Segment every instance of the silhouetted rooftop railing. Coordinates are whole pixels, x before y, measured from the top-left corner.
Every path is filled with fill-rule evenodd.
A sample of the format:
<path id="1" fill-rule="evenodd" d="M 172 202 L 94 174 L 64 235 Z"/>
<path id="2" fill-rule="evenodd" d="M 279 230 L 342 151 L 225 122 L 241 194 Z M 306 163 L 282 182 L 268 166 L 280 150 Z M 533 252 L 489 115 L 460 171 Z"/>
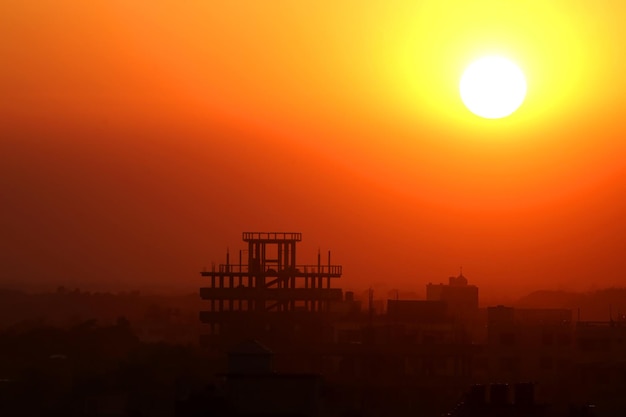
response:
<path id="1" fill-rule="evenodd" d="M 221 274 L 228 273 L 236 273 L 234 274 L 243 273 L 248 273 L 249 269 L 247 264 L 240 265 L 238 264 L 219 264 L 217 272 Z"/>
<path id="2" fill-rule="evenodd" d="M 342 265 L 298 265 L 294 268 L 296 269 L 290 268 L 277 271 L 271 265 L 265 267 L 265 274 L 269 276 L 281 274 L 300 276 L 304 276 L 313 274 L 320 275 L 329 275 L 333 276 L 342 274 Z M 248 264 L 220 264 L 216 271 L 203 271 L 201 275 L 208 276 L 215 274 L 217 275 L 230 274 L 244 274 L 253 273 Z"/>
<path id="3" fill-rule="evenodd" d="M 299 265 L 295 267 L 298 272 L 306 274 L 309 273 L 323 274 L 340 275 L 342 274 L 342 265 Z"/>
<path id="4" fill-rule="evenodd" d="M 250 241 L 302 241 L 302 233 L 296 232 L 243 232 L 243 241 L 247 242 Z"/>

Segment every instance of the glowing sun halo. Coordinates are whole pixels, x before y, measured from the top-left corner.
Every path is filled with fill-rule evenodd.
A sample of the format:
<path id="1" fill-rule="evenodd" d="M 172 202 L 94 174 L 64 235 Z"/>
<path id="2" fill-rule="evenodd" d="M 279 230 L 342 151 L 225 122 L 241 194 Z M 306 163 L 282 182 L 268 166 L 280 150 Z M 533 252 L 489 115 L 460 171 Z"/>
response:
<path id="1" fill-rule="evenodd" d="M 466 107 L 473 113 L 483 118 L 496 119 L 508 116 L 518 109 L 524 100 L 527 88 L 524 74 L 514 63 L 505 58 L 497 56 L 488 56 L 479 59 L 470 64 L 462 75 L 459 86 L 461 98 Z"/>

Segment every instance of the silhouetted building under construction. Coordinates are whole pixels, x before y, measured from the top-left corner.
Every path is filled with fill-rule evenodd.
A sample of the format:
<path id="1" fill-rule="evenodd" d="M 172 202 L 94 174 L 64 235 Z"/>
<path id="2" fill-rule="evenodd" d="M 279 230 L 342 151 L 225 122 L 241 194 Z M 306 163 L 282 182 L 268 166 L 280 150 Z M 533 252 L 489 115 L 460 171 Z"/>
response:
<path id="1" fill-rule="evenodd" d="M 240 250 L 238 263 L 232 263 L 227 252 L 226 262 L 211 270 L 202 272 L 202 276 L 210 278 L 207 286 L 200 289 L 200 296 L 209 302 L 208 310 L 200 312 L 201 320 L 209 326 L 209 334 L 204 337 L 203 344 L 217 348 L 224 348 L 238 342 L 241 335 L 256 338 L 270 344 L 287 345 L 295 341 L 303 343 L 307 337 L 316 340 L 332 339 L 332 329 L 325 322 L 319 320 L 319 316 L 330 312 L 332 302 L 341 302 L 343 297 L 341 289 L 332 288 L 332 280 L 341 277 L 343 267 L 331 264 L 329 250 L 327 262 L 323 264 L 319 252 L 316 264 L 298 264 L 296 255 L 298 242 L 302 239 L 302 233 L 270 232 L 244 232 L 242 238 L 247 244 L 247 250 Z"/>

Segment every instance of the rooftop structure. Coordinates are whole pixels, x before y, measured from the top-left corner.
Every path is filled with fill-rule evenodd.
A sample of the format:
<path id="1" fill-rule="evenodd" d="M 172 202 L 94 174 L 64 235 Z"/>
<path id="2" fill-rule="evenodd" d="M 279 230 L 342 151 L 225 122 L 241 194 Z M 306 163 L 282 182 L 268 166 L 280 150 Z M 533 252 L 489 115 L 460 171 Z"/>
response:
<path id="1" fill-rule="evenodd" d="M 447 304 L 448 312 L 454 317 L 467 319 L 472 317 L 478 312 L 478 288 L 474 285 L 469 285 L 467 279 L 461 272 L 458 277 L 449 277 L 449 285 L 439 284 L 435 284 L 429 283 L 426 288 L 427 300 L 434 301 L 445 301 Z"/>

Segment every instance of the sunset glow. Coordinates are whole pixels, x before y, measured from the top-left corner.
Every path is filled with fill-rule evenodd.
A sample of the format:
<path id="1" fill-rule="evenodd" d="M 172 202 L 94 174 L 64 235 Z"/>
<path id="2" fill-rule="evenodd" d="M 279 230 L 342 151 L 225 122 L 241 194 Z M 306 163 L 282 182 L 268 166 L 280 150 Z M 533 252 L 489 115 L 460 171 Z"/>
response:
<path id="1" fill-rule="evenodd" d="M 6 280 L 56 285 L 65 280 L 102 285 L 193 285 L 198 270 L 243 230 L 294 230 L 304 233 L 303 257 L 314 256 L 320 244 L 331 246 L 344 268 L 346 286 L 422 286 L 445 277 L 462 264 L 475 285 L 508 294 L 538 285 L 586 288 L 597 282 L 616 285 L 624 281 L 620 259 L 626 248 L 626 166 L 626 55 L 626 3 L 608 2 L 459 0 L 362 2 L 354 1 L 152 1 L 6 0 L 0 6 L 0 181 L 3 198 L 0 225 L 6 237 L 0 243 Z M 470 113 L 459 96 L 460 77 L 471 62 L 486 56 L 506 56 L 522 70 L 528 87 L 522 106 L 509 116 L 494 120 Z"/>

